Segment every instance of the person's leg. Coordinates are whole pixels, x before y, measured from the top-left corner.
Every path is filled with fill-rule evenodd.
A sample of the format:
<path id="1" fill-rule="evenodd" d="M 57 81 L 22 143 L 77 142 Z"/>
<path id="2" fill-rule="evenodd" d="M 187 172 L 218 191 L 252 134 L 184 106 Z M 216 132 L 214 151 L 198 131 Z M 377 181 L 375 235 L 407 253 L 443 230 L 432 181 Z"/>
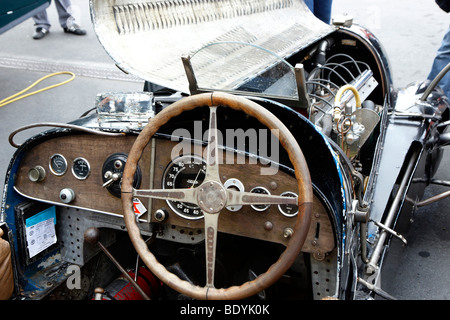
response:
<path id="1" fill-rule="evenodd" d="M 48 18 L 47 11 L 44 9 L 32 17 L 34 21 L 35 31 L 33 35 L 33 39 L 40 39 L 42 38 L 49 32 L 51 25 Z"/>
<path id="2" fill-rule="evenodd" d="M 71 12 L 71 1 L 69 0 L 56 0 L 54 1 L 59 19 L 59 22 L 62 28 L 65 28 L 70 26 L 74 23 L 74 19 Z"/>
<path id="3" fill-rule="evenodd" d="M 312 13 L 314 14 L 314 0 L 304 0 L 305 3 Z"/>
<path id="4" fill-rule="evenodd" d="M 432 81 L 447 64 L 450 63 L 450 25 L 445 35 L 438 50 L 435 58 L 432 65 L 431 70 L 428 76 L 428 80 Z M 443 89 L 446 96 L 450 98 L 450 72 L 446 72 L 448 73 L 443 77 L 439 83 L 439 86 Z"/>
<path id="5" fill-rule="evenodd" d="M 48 30 L 49 30 L 51 25 L 49 21 L 46 9 L 44 9 L 32 17 L 34 21 L 34 26 L 37 27 L 42 27 L 47 29 Z"/>
<path id="6" fill-rule="evenodd" d="M 86 31 L 81 29 L 76 22 L 74 16 L 72 15 L 71 0 L 55 0 L 55 4 L 59 18 L 59 23 L 66 33 L 70 33 L 78 35 L 82 35 L 86 34 Z"/>
<path id="7" fill-rule="evenodd" d="M 314 4 L 313 7 L 314 11 L 313 12 L 316 16 L 318 18 L 324 22 L 328 24 L 330 23 L 331 19 L 332 4 L 332 0 L 314 0 Z"/>

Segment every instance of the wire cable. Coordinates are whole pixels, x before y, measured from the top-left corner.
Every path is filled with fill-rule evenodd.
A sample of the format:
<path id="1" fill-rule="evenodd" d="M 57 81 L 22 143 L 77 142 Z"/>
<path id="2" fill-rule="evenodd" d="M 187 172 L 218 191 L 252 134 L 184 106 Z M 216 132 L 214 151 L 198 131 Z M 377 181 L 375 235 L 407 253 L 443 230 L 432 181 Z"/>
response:
<path id="1" fill-rule="evenodd" d="M 65 84 L 71 81 L 75 78 L 75 74 L 71 72 L 67 71 L 64 71 L 60 72 L 56 72 L 42 77 L 36 81 L 31 85 L 19 92 L 15 94 L 0 101 L 0 107 L 2 107 L 6 105 L 19 100 L 38 93 L 57 87 Z M 23 94 L 31 89 L 44 80 L 57 75 L 61 75 L 62 74 L 68 74 L 72 76 L 69 79 L 53 85 L 48 86 L 44 88 L 37 90 L 34 91 L 24 95 L 21 94 Z"/>
<path id="2" fill-rule="evenodd" d="M 123 132 L 107 132 L 101 131 L 94 129 L 72 124 L 60 123 L 46 122 L 44 123 L 38 123 L 27 125 L 17 129 L 10 134 L 8 140 L 11 146 L 16 147 L 14 148 L 19 148 L 21 145 L 15 143 L 14 140 L 15 135 L 21 132 L 32 128 L 41 127 L 53 127 L 69 129 L 89 133 L 105 136 L 122 136 L 126 134 Z"/>

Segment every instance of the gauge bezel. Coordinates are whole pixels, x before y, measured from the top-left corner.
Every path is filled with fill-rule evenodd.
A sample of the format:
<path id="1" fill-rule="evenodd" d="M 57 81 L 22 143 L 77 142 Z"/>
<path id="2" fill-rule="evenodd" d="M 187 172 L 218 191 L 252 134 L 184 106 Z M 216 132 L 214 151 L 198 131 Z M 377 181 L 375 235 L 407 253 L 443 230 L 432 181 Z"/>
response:
<path id="1" fill-rule="evenodd" d="M 167 203 L 172 210 L 179 216 L 185 219 L 192 220 L 198 220 L 203 218 L 203 213 L 199 207 L 192 204 L 180 201 L 176 201 L 166 200 Z M 163 174 L 162 181 L 162 188 L 166 189 L 170 188 L 166 185 L 168 181 L 167 177 L 171 169 L 178 163 L 183 162 L 182 159 L 195 159 L 200 162 L 201 162 L 204 167 L 206 172 L 206 163 L 205 159 L 200 156 L 193 154 L 185 154 L 177 157 L 170 162 L 166 167 Z M 173 186 L 175 185 L 174 181 L 176 181 L 176 176 L 171 180 Z M 194 210 L 199 210 L 199 215 L 194 215 Z M 187 212 L 183 212 L 186 208 Z"/>
<path id="2" fill-rule="evenodd" d="M 224 182 L 224 189 L 235 188 L 240 192 L 244 192 L 245 190 L 245 188 L 242 182 L 238 179 L 234 178 L 231 178 Z M 239 211 L 242 207 L 242 205 L 235 205 L 231 206 L 227 206 L 226 209 L 231 212 L 235 212 Z"/>
<path id="3" fill-rule="evenodd" d="M 68 163 L 66 159 L 62 154 L 56 153 L 49 158 L 49 168 L 53 175 L 54 174 L 56 176 L 60 176 L 64 175 L 67 171 L 68 167 Z M 53 163 L 53 159 L 58 156 L 64 161 L 64 165 L 65 167 L 63 172 L 59 172 L 55 171 L 52 165 Z"/>
<path id="4" fill-rule="evenodd" d="M 84 157 L 77 157 L 72 161 L 72 165 L 71 169 L 73 176 L 79 180 L 86 180 L 89 176 L 91 171 L 90 164 Z M 86 175 L 87 176 L 79 176 L 75 171 L 75 166 L 79 160 L 83 160 L 86 163 L 88 172 Z"/>
<path id="5" fill-rule="evenodd" d="M 286 213 L 281 207 L 281 205 L 278 205 L 278 210 L 279 208 L 280 213 L 287 217 L 293 217 L 297 216 L 298 212 L 298 207 L 296 212 L 292 214 Z M 298 197 L 298 196 L 295 192 L 289 191 L 288 191 L 281 193 L 280 197 L 281 196 L 287 196 L 289 193 L 289 195 L 293 195 L 294 197 Z"/>
<path id="6" fill-rule="evenodd" d="M 269 204 L 265 205 L 251 205 L 251 208 L 256 211 L 261 212 L 265 211 L 269 209 L 271 205 Z M 261 186 L 256 186 L 250 190 L 250 193 L 255 193 L 254 191 L 258 189 L 261 190 L 265 191 L 267 195 L 271 195 L 270 191 L 266 188 Z M 264 206 L 263 208 L 259 208 L 258 206 Z"/>

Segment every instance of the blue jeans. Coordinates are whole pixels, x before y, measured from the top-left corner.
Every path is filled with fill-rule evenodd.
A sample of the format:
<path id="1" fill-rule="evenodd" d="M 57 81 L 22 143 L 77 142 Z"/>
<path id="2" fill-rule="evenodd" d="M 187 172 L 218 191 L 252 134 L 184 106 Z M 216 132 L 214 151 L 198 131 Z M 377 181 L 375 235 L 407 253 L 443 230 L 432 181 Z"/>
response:
<path id="1" fill-rule="evenodd" d="M 331 20 L 332 2 L 332 0 L 304 0 L 305 3 L 314 15 L 321 20 L 326 23 L 329 24 Z"/>
<path id="2" fill-rule="evenodd" d="M 450 61 L 450 25 L 441 43 L 441 45 L 437 52 L 437 54 L 433 62 L 431 70 L 428 76 L 428 80 L 433 80 L 438 74 Z M 450 98 L 450 72 L 446 72 L 448 73 L 443 77 L 439 83 L 439 85 L 443 90 L 446 96 Z"/>

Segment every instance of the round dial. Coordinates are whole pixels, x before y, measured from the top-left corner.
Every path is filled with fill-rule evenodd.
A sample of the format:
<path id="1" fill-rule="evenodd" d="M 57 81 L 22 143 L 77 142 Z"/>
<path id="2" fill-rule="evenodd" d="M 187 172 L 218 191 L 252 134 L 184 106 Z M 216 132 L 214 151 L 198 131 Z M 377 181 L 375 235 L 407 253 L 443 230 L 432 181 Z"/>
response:
<path id="1" fill-rule="evenodd" d="M 85 179 L 89 176 L 90 172 L 90 167 L 89 162 L 85 159 L 81 157 L 77 157 L 79 158 L 74 159 L 72 166 L 72 172 L 77 179 L 83 180 Z"/>
<path id="2" fill-rule="evenodd" d="M 265 194 L 270 195 L 270 193 L 266 188 L 258 186 L 258 187 L 253 188 L 250 192 L 252 193 Z M 263 211 L 267 210 L 270 206 L 271 205 L 262 204 L 260 205 L 251 205 L 252 208 L 257 211 Z"/>
<path id="3" fill-rule="evenodd" d="M 67 162 L 65 158 L 65 157 L 60 154 L 55 154 L 50 157 L 49 167 L 52 173 L 58 176 L 60 176 L 64 174 L 67 170 Z"/>
<path id="4" fill-rule="evenodd" d="M 284 204 L 282 205 L 278 205 L 278 207 L 281 213 L 286 216 L 289 217 L 293 217 L 297 215 L 298 211 L 298 206 L 296 205 Z M 298 195 L 293 192 L 288 191 L 282 193 L 281 196 L 294 197 L 298 197 L 296 196 Z"/>
<path id="5" fill-rule="evenodd" d="M 166 167 L 163 178 L 163 188 L 166 189 L 193 188 L 197 187 L 204 181 L 206 170 L 206 162 L 201 157 L 193 155 L 184 155 L 175 159 Z M 176 201 L 169 201 L 168 199 L 167 203 L 176 214 L 187 219 L 199 219 L 203 217 L 203 213 L 197 205 L 191 203 Z"/>

